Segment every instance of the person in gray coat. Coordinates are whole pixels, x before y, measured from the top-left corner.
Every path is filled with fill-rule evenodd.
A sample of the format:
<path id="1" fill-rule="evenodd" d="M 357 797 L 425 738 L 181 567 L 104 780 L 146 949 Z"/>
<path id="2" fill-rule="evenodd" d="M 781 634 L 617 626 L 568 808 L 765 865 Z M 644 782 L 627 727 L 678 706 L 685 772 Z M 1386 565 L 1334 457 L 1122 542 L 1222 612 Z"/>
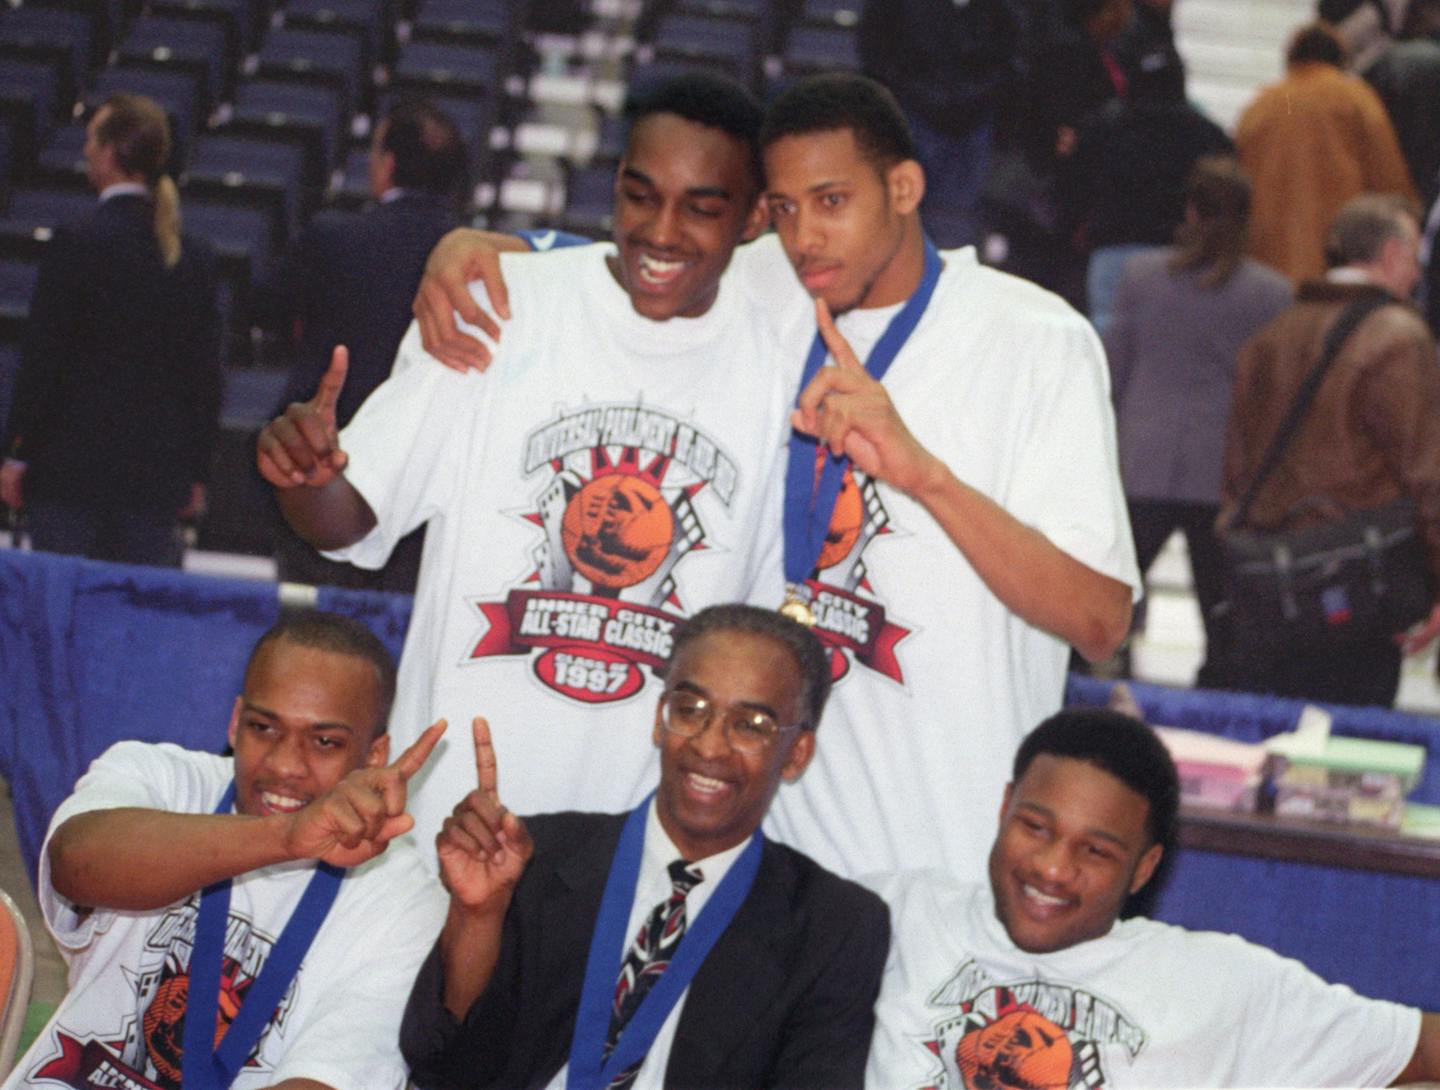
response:
<path id="1" fill-rule="evenodd" d="M 1124 266 L 1112 320 L 1102 336 L 1111 368 L 1122 474 L 1140 569 L 1146 571 L 1172 532 L 1180 528 L 1186 535 L 1196 595 L 1204 618 L 1207 648 L 1215 649 L 1213 610 L 1222 596 L 1219 548 L 1214 529 L 1218 513 L 1222 457 L 1236 356 L 1240 345 L 1291 303 L 1291 286 L 1283 275 L 1244 256 L 1251 186 L 1233 157 L 1200 159 L 1187 182 L 1185 216 L 1173 246 L 1139 253 Z M 1196 683 L 1205 687 L 1215 681 L 1209 660 L 1201 668 Z"/>

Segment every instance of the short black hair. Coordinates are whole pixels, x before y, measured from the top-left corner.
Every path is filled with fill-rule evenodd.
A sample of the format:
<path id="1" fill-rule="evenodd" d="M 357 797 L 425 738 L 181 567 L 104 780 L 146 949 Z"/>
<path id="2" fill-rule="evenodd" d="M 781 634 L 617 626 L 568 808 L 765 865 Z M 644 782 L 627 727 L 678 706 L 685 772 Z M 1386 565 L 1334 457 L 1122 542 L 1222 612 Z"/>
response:
<path id="1" fill-rule="evenodd" d="M 758 99 L 740 83 L 715 73 L 693 72 L 679 75 L 638 90 L 625 105 L 631 129 L 642 120 L 655 114 L 672 114 L 694 123 L 719 130 L 739 140 L 747 149 L 757 193 L 764 185 L 764 170 L 760 155 L 759 137 L 764 111 Z"/>
<path id="2" fill-rule="evenodd" d="M 1294 34 L 1287 47 L 1286 62 L 1291 65 L 1306 62 L 1318 62 L 1342 68 L 1347 59 L 1347 49 L 1344 41 L 1334 28 L 1323 22 L 1315 22 L 1302 27 Z"/>
<path id="3" fill-rule="evenodd" d="M 380 639 L 361 622 L 335 613 L 305 608 L 284 609 L 277 622 L 261 636 L 254 647 L 246 664 L 245 677 L 247 682 L 262 649 L 274 642 L 283 639 L 300 646 L 362 658 L 374 668 L 380 695 L 379 717 L 374 733 L 376 738 L 386 732 L 396 686 L 396 667 L 393 657 Z"/>
<path id="4" fill-rule="evenodd" d="M 784 137 L 850 129 L 862 155 L 882 172 L 900 161 L 918 159 L 918 152 L 910 128 L 894 95 L 877 81 L 856 73 L 836 72 L 804 78 L 777 96 L 768 110 L 760 136 L 761 149 L 766 149 Z"/>
<path id="5" fill-rule="evenodd" d="M 832 677 L 829 655 L 816 635 L 808 628 L 774 610 L 737 603 L 712 606 L 702 610 L 683 622 L 675 636 L 671 653 L 665 667 L 666 673 L 686 646 L 707 635 L 724 632 L 739 632 L 767 637 L 789 651 L 805 681 L 805 702 L 808 709 L 807 721 L 802 726 L 809 731 L 817 729 L 831 689 Z"/>
<path id="6" fill-rule="evenodd" d="M 1083 761 L 1108 772 L 1148 801 L 1147 831 L 1152 843 L 1159 843 L 1168 850 L 1173 840 L 1179 805 L 1179 781 L 1174 762 L 1163 742 L 1148 726 L 1133 717 L 1104 708 L 1068 708 L 1041 722 L 1022 742 L 1013 762 L 1012 782 L 1018 783 L 1036 756 L 1046 754 Z"/>
<path id="7" fill-rule="evenodd" d="M 449 197 L 459 195 L 466 183 L 467 173 L 466 147 L 458 128 L 452 118 L 439 107 L 425 99 L 407 98 L 399 101 L 385 117 L 379 147 L 394 156 L 394 183 L 397 187 L 414 189 Z"/>

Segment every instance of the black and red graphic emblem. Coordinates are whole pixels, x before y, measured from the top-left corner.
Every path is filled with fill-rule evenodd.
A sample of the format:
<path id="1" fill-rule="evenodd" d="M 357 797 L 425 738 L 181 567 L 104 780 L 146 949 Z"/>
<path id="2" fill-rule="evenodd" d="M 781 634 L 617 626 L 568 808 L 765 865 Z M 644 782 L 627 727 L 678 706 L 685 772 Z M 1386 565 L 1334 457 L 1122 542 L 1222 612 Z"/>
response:
<path id="1" fill-rule="evenodd" d="M 1131 1059 L 1145 1046 L 1146 1035 L 1114 1005 L 1083 990 L 1038 979 L 997 985 L 979 964 L 969 960 L 929 999 L 932 1006 L 947 1008 L 952 1012 L 935 1022 L 920 1042 L 935 1061 L 931 1079 L 914 1090 L 1099 1090 L 1106 1085 L 1100 1046 L 1118 1044 Z"/>
<path id="2" fill-rule="evenodd" d="M 148 934 L 139 965 L 125 975 L 135 984 L 135 1014 L 120 1019 L 113 1038 L 86 1038 L 57 1027 L 54 1041 L 60 1052 L 44 1060 L 30 1075 L 31 1081 L 47 1081 L 77 1090 L 120 1088 L 127 1090 L 180 1090 L 182 1085 L 184 1024 L 188 1007 L 189 971 L 198 905 L 194 899 L 164 915 Z M 214 1040 L 218 1044 L 240 1009 L 273 944 L 270 937 L 254 929 L 247 919 L 232 914 L 224 948 Z M 292 1001 L 288 993 L 275 1012 L 267 1031 L 283 1024 Z M 246 1066 L 258 1066 L 264 1035 Z"/>
<path id="3" fill-rule="evenodd" d="M 675 628 L 686 609 L 677 590 L 675 570 L 690 553 L 704 549 L 706 534 L 695 504 L 702 492 L 728 508 L 739 476 L 734 462 L 705 434 L 662 413 L 635 406 L 588 409 L 546 425 L 527 439 L 525 473 L 544 471 L 549 475 L 534 509 L 522 516 L 544 533 L 533 553 L 534 569 L 503 601 L 470 601 L 487 626 L 468 651 L 469 662 L 500 655 L 535 653 L 533 672 L 546 687 L 585 704 L 623 700 L 644 688 L 648 674 L 668 658 Z"/>

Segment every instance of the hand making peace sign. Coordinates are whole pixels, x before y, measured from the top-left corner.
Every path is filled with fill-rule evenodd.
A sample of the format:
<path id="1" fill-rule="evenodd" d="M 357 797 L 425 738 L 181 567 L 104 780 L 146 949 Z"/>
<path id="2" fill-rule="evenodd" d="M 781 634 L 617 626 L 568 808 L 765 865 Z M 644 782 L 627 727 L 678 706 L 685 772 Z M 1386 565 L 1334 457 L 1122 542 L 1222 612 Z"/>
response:
<path id="1" fill-rule="evenodd" d="M 339 867 L 354 867 L 383 852 L 391 839 L 410 831 L 415 821 L 405 810 L 409 781 L 424 764 L 448 725 L 443 719 L 428 728 L 417 741 L 389 766 L 359 769 L 346 775 L 334 788 L 290 816 L 285 841 L 292 858 L 315 858 Z"/>

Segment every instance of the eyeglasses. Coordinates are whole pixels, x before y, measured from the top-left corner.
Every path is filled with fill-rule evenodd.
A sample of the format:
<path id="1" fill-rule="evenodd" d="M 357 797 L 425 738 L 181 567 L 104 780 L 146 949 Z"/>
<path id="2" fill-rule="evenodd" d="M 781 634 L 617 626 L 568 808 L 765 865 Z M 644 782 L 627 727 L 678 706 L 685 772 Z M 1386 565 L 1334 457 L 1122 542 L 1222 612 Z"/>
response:
<path id="1" fill-rule="evenodd" d="M 703 734 L 718 713 L 725 737 L 736 751 L 752 755 L 765 751 L 782 735 L 800 729 L 800 724 L 781 726 L 770 714 L 753 709 L 735 706 L 722 713 L 716 705 L 705 698 L 690 692 L 676 690 L 665 693 L 660 702 L 660 720 L 664 730 L 681 737 L 692 738 Z"/>

